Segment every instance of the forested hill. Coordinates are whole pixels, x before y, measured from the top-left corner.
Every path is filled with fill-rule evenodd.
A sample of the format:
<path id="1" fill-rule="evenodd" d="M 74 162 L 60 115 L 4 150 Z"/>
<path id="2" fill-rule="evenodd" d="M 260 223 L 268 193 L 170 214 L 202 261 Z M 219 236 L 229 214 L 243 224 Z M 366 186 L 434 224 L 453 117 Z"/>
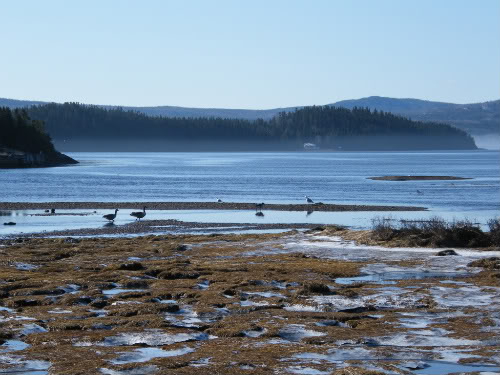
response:
<path id="1" fill-rule="evenodd" d="M 253 121 L 240 119 L 208 118 L 179 118 L 151 117 L 142 113 L 83 105 L 76 103 L 52 104 L 29 107 L 29 113 L 31 117 L 45 122 L 46 128 L 50 135 L 68 150 L 134 150 L 138 151 L 255 150 L 294 150 L 303 149 L 303 143 L 310 142 L 317 144 L 321 149 L 364 150 L 408 150 L 431 149 L 475 149 L 476 147 L 471 137 L 464 132 L 448 125 L 416 122 L 388 113 L 357 108 L 351 110 L 327 106 L 307 107 L 291 112 L 283 112 L 269 120 L 260 119 Z"/>
<path id="2" fill-rule="evenodd" d="M 346 100 L 335 103 L 334 105 L 351 109 L 355 107 L 360 107 L 380 110 L 397 114 L 410 118 L 417 121 L 430 121 L 450 124 L 473 135 L 496 134 L 500 134 L 500 100 L 469 104 L 458 104 L 428 101 L 415 99 L 398 99 L 385 97 L 374 96 L 355 100 Z"/>
<path id="3" fill-rule="evenodd" d="M 44 130 L 43 122 L 39 120 L 31 120 L 25 109 L 20 109 L 12 110 L 6 107 L 0 107 L 0 168 L 9 168 L 35 166 L 47 166 L 77 163 L 74 160 L 56 151 L 50 137 Z"/>
<path id="4" fill-rule="evenodd" d="M 425 121 L 447 123 L 466 131 L 473 135 L 500 134 L 500 100 L 470 104 L 459 104 L 429 101 L 416 99 L 405 99 L 375 96 L 365 98 L 340 101 L 328 105 L 336 107 L 343 107 L 351 109 L 355 107 L 369 108 L 400 115 L 418 121 Z M 202 117 L 236 118 L 250 120 L 255 120 L 259 118 L 268 120 L 281 112 L 292 112 L 304 106 L 297 107 L 277 108 L 261 110 L 213 108 L 194 108 L 170 106 L 159 106 L 155 107 L 123 107 L 124 110 L 130 110 L 144 113 L 150 116 L 177 117 L 189 117 L 193 118 Z M 43 102 L 8 99 L 0 98 L 0 106 L 7 106 L 11 108 L 25 108 L 33 105 L 48 104 Z M 100 105 L 99 107 L 111 109 L 119 107 Z"/>

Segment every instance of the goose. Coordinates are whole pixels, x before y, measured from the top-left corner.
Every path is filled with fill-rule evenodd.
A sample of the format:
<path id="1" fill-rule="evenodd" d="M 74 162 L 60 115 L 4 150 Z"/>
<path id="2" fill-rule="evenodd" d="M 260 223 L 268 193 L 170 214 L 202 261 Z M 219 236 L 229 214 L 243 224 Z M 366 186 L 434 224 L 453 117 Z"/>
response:
<path id="1" fill-rule="evenodd" d="M 254 215 L 259 216 L 264 216 L 264 212 L 263 214 L 262 209 L 264 205 L 264 203 L 257 203 L 259 204 L 255 204 L 256 208 L 256 214 Z"/>
<path id="2" fill-rule="evenodd" d="M 217 203 L 222 203 L 223 201 L 221 199 L 217 199 Z"/>
<path id="3" fill-rule="evenodd" d="M 141 211 L 135 212 L 133 212 L 129 215 L 134 217 L 140 220 L 142 218 L 146 216 L 146 211 L 144 210 L 148 207 L 145 206 L 144 205 L 142 213 Z"/>
<path id="4" fill-rule="evenodd" d="M 305 196 L 306 202 L 311 204 L 315 202 L 310 198 L 307 196 Z"/>
<path id="5" fill-rule="evenodd" d="M 113 222 L 116 217 L 117 213 L 119 210 L 120 209 L 115 209 L 115 213 L 113 214 L 109 214 L 103 215 L 103 219 L 104 218 L 108 220 Z"/>

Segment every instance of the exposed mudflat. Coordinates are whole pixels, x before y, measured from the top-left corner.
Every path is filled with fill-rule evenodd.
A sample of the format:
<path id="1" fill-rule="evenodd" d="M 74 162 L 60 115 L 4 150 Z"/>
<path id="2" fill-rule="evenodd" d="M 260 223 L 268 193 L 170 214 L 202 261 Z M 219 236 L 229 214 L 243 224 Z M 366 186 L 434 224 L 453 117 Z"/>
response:
<path id="1" fill-rule="evenodd" d="M 432 181 L 439 180 L 443 181 L 450 180 L 468 180 L 473 178 L 460 177 L 454 176 L 409 176 L 411 175 L 405 176 L 402 175 L 398 176 L 384 176 L 372 177 L 366 178 L 372 180 L 395 181 Z"/>
<path id="2" fill-rule="evenodd" d="M 238 223 L 210 223 L 186 222 L 175 220 L 146 220 L 142 221 L 135 221 L 122 225 L 116 225 L 111 222 L 100 228 L 87 228 L 57 231 L 37 233 L 30 235 L 36 237 L 73 236 L 109 236 L 134 235 L 146 233 L 150 234 L 159 233 L 164 233 L 167 227 L 171 232 L 190 230 L 195 230 L 202 231 L 205 229 L 212 234 L 216 234 L 219 232 L 236 231 L 240 232 L 253 231 L 264 231 L 283 230 L 281 231 L 300 229 L 311 229 L 319 226 L 315 224 L 260 224 Z M 332 226 L 332 227 L 341 229 L 340 227 Z"/>
<path id="3" fill-rule="evenodd" d="M 26 202 L 0 202 L 0 210 L 46 209 L 117 209 L 137 208 L 142 209 L 145 205 L 150 210 L 189 210 L 208 209 L 213 210 L 217 209 L 224 210 L 252 210 L 256 209 L 256 203 L 218 202 L 45 202 L 38 203 Z M 348 205 L 326 204 L 320 202 L 312 204 L 275 204 L 267 203 L 262 207 L 266 210 L 283 211 L 308 211 L 312 210 L 317 211 L 337 212 L 348 211 L 423 211 L 427 208 L 412 206 L 390 206 L 368 205 Z"/>
<path id="4" fill-rule="evenodd" d="M 0 373 L 63 374 L 396 374 L 498 373 L 500 361 L 500 298 L 498 253 L 456 249 L 457 256 L 436 256 L 437 249 L 414 249 L 359 246 L 324 229 L 305 233 L 225 235 L 212 236 L 196 235 L 149 236 L 132 238 L 25 238 L 2 240 L 0 247 Z"/>

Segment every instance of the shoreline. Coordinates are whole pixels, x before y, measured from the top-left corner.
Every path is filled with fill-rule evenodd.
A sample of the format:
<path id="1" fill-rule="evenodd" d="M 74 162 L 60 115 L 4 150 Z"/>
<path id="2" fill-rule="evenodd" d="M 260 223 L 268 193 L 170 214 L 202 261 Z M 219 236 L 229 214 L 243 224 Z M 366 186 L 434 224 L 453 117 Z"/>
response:
<path id="1" fill-rule="evenodd" d="M 219 203 L 215 202 L 0 202 L 0 210 L 24 210 L 47 209 L 51 208 L 58 209 L 130 209 L 141 208 L 146 206 L 148 210 L 256 210 L 256 203 L 226 202 Z M 263 211 L 317 211 L 332 212 L 355 211 L 427 211 L 427 207 L 409 206 L 389 206 L 367 205 L 349 205 L 327 204 L 320 203 L 312 204 L 266 204 L 263 206 Z"/>

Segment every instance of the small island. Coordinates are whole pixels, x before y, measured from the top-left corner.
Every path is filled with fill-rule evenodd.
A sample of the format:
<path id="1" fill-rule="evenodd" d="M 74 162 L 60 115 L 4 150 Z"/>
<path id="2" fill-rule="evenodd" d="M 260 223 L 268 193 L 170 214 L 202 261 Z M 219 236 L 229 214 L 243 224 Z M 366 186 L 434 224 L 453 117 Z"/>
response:
<path id="1" fill-rule="evenodd" d="M 462 177 L 450 176 L 413 176 L 407 175 L 409 176 L 386 176 L 370 177 L 366 178 L 371 180 L 392 181 L 433 181 L 437 180 L 441 181 L 452 180 L 468 180 L 473 178 Z"/>
<path id="2" fill-rule="evenodd" d="M 46 167 L 79 163 L 77 161 L 57 151 L 54 146 L 50 137 L 45 131 L 43 122 L 38 120 L 32 120 L 25 110 L 12 110 L 3 106 L 0 110 L 0 169 L 13 168 Z"/>

